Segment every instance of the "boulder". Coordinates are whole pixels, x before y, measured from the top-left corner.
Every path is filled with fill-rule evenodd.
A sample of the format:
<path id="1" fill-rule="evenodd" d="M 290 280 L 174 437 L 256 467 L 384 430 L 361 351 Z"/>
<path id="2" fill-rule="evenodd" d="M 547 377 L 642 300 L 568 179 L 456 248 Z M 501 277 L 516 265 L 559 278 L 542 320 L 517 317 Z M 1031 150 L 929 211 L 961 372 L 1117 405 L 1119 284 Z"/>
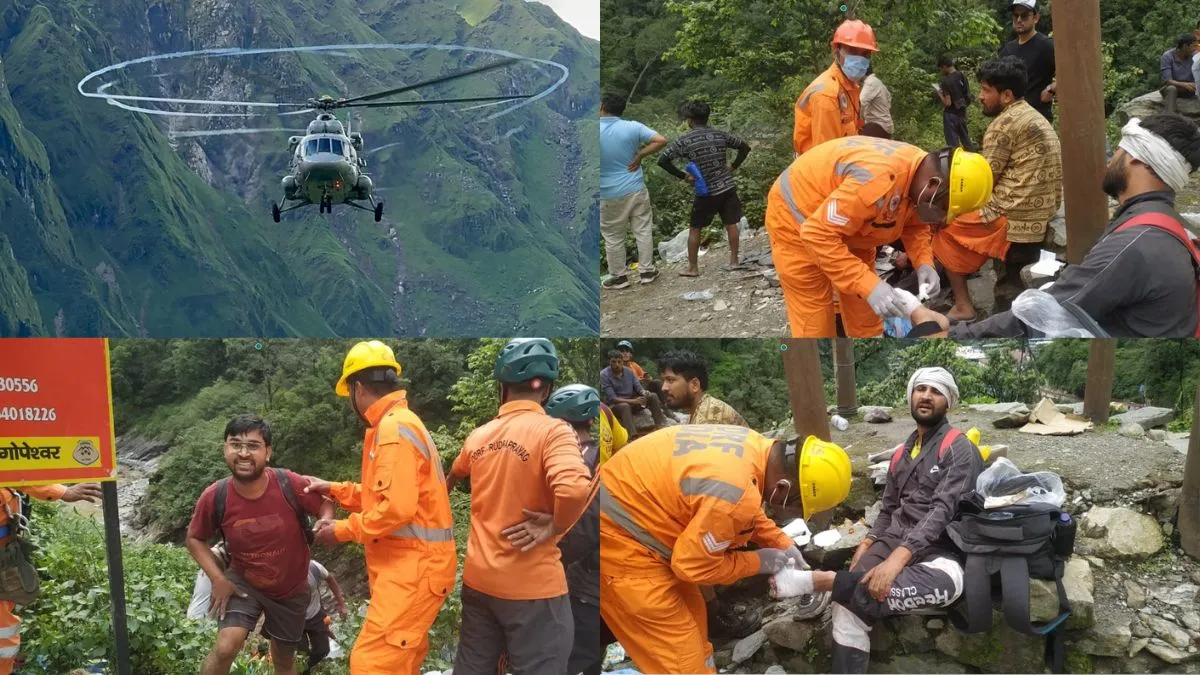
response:
<path id="1" fill-rule="evenodd" d="M 780 665 L 776 664 L 767 668 L 765 671 L 765 675 L 786 675 L 787 673 L 786 669 Z"/>
<path id="2" fill-rule="evenodd" d="M 1030 264 L 1023 267 L 1020 271 L 1020 277 L 1023 287 L 1027 289 L 1035 289 L 1040 288 L 1044 285 L 1055 280 L 1056 275 L 1048 275 L 1036 272 L 1033 269 L 1034 264 Z"/>
<path id="3" fill-rule="evenodd" d="M 1150 640 L 1148 637 L 1143 637 L 1131 641 L 1128 652 L 1128 657 L 1132 658 L 1136 655 L 1149 644 Z"/>
<path id="4" fill-rule="evenodd" d="M 731 658 L 731 665 L 737 665 L 743 663 L 751 659 L 763 646 L 767 641 L 767 637 L 764 631 L 760 630 L 738 641 L 734 648 Z"/>
<path id="5" fill-rule="evenodd" d="M 1044 638 L 1024 635 L 1009 627 L 1002 612 L 993 611 L 993 621 L 991 630 L 983 633 L 966 634 L 956 630 L 947 630 L 936 636 L 935 645 L 937 650 L 963 664 L 973 666 L 986 673 L 1044 673 Z"/>
<path id="6" fill-rule="evenodd" d="M 116 451 L 119 460 L 144 470 L 152 470 L 153 467 L 146 465 L 155 461 L 169 449 L 168 443 L 135 436 L 124 435 L 116 438 Z"/>
<path id="7" fill-rule="evenodd" d="M 1178 664 L 1193 660 L 1198 656 L 1172 647 L 1161 640 L 1151 639 L 1144 649 L 1155 656 L 1170 664 Z"/>
<path id="8" fill-rule="evenodd" d="M 821 622 L 813 620 L 805 621 L 796 621 L 793 615 L 789 614 L 771 621 L 765 624 L 762 631 L 771 643 L 798 652 L 803 652 L 814 634 L 821 629 Z"/>
<path id="9" fill-rule="evenodd" d="M 994 314 L 996 310 L 996 304 L 995 289 L 998 279 L 994 261 L 989 259 L 978 272 L 967 279 L 967 288 L 974 307 L 981 318 Z"/>
<path id="10" fill-rule="evenodd" d="M 827 548 L 816 547 L 811 541 L 804 549 L 804 557 L 815 566 L 824 569 L 841 569 L 852 557 L 855 549 L 866 537 L 869 532 L 869 528 L 861 522 L 851 522 L 847 521 L 836 528 L 841 537 Z"/>
<path id="11" fill-rule="evenodd" d="M 1180 621 L 1191 631 L 1200 631 L 1200 614 L 1193 612 L 1187 612 L 1180 617 Z"/>
<path id="12" fill-rule="evenodd" d="M 1019 402 L 1005 402 L 1007 403 L 985 404 L 973 404 L 968 406 L 971 410 L 983 412 L 1004 414 L 1019 413 L 1023 413 L 1027 415 L 1030 411 L 1026 404 Z"/>
<path id="13" fill-rule="evenodd" d="M 860 409 L 863 420 L 868 423 L 888 423 L 892 421 L 892 417 L 889 408 L 870 406 L 872 407 L 864 407 Z"/>
<path id="14" fill-rule="evenodd" d="M 1013 429 L 1022 427 L 1028 423 L 1029 419 L 1029 412 L 1011 412 L 992 421 L 993 427 L 999 429 Z"/>
<path id="15" fill-rule="evenodd" d="M 1145 431 L 1141 425 L 1136 423 L 1122 425 L 1117 432 L 1122 436 L 1129 438 L 1140 438 L 1145 435 Z"/>
<path id="16" fill-rule="evenodd" d="M 1132 639 L 1132 635 L 1127 616 L 1101 612 L 1093 626 L 1072 642 L 1073 647 L 1090 655 L 1118 657 L 1126 655 Z"/>
<path id="17" fill-rule="evenodd" d="M 1121 425 L 1138 424 L 1144 429 L 1148 429 L 1163 426 L 1170 422 L 1176 416 L 1173 409 L 1148 406 L 1118 415 L 1114 417 Z"/>
<path id="18" fill-rule="evenodd" d="M 1116 109 L 1115 114 L 1119 123 L 1122 127 L 1133 117 L 1143 118 L 1150 115 L 1162 114 L 1164 110 L 1161 93 L 1157 90 L 1135 98 Z M 1200 123 L 1200 100 L 1193 97 L 1177 99 L 1177 112 L 1195 122 Z"/>
<path id="19" fill-rule="evenodd" d="M 1056 253 L 1066 253 L 1067 245 L 1067 234 L 1065 214 L 1065 203 L 1049 221 L 1047 235 L 1045 242 L 1046 248 Z"/>
<path id="20" fill-rule="evenodd" d="M 890 661 L 874 660 L 868 665 L 871 673 L 904 675 L 914 673 L 955 675 L 967 673 L 967 668 L 962 665 L 949 660 L 937 654 L 907 654 L 893 656 Z"/>
<path id="21" fill-rule="evenodd" d="M 1096 507 L 1083 515 L 1080 531 L 1100 536 L 1085 536 L 1076 540 L 1076 552 L 1110 558 L 1144 559 L 1158 552 L 1163 546 L 1161 531 L 1153 517 L 1125 508 Z"/>
<path id="22" fill-rule="evenodd" d="M 1161 602 L 1189 612 L 1194 607 L 1200 592 L 1200 586 L 1190 584 L 1171 584 L 1160 586 L 1152 591 L 1153 597 Z"/>
<path id="23" fill-rule="evenodd" d="M 1159 429 L 1152 429 L 1147 432 L 1147 438 L 1156 442 L 1166 442 L 1168 438 L 1166 431 Z"/>
<path id="24" fill-rule="evenodd" d="M 1126 603 L 1129 608 L 1135 610 L 1139 610 L 1145 607 L 1147 598 L 1144 589 L 1138 584 L 1129 580 L 1125 580 L 1124 585 L 1126 593 Z"/>
<path id="25" fill-rule="evenodd" d="M 867 509 L 864 516 L 864 522 L 869 527 L 873 527 L 874 524 L 883 507 L 882 501 L 880 500 L 874 503 L 869 507 Z"/>
<path id="26" fill-rule="evenodd" d="M 903 647 L 904 653 L 911 653 L 928 651 L 932 649 L 931 636 L 925 625 L 926 617 L 915 615 L 903 615 L 892 618 L 891 624 L 896 635 L 896 639 Z"/>
<path id="27" fill-rule="evenodd" d="M 1156 638 L 1160 639 L 1174 647 L 1185 650 L 1191 643 L 1191 638 L 1186 631 L 1172 621 L 1160 617 L 1143 614 L 1141 619 L 1151 630 Z"/>
<path id="28" fill-rule="evenodd" d="M 1069 628 L 1088 628 L 1094 624 L 1094 579 L 1089 563 L 1081 557 L 1073 556 L 1068 562 L 1065 568 L 1063 582 L 1073 612 L 1065 625 Z M 1043 622 L 1051 620 L 1059 614 L 1059 604 L 1056 584 L 1052 581 L 1037 579 L 1030 579 L 1030 617 L 1035 622 Z"/>

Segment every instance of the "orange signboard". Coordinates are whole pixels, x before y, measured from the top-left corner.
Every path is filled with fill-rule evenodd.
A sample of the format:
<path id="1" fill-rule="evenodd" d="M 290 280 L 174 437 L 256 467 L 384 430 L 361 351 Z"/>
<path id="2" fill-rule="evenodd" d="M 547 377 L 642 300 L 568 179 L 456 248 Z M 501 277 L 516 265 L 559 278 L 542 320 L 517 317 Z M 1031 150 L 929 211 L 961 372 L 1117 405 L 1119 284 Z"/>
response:
<path id="1" fill-rule="evenodd" d="M 115 446 L 112 413 L 108 345 L 105 339 L 21 338 L 0 340 L 0 486 L 13 487 L 32 485 L 116 480 Z"/>

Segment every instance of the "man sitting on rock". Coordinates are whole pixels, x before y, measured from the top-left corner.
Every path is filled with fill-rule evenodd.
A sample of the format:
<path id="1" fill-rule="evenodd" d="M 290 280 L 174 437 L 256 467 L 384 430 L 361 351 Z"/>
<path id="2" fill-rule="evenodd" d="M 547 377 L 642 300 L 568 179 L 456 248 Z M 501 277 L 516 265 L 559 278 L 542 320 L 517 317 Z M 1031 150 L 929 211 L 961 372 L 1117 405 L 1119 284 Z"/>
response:
<path id="1" fill-rule="evenodd" d="M 617 345 L 617 350 L 620 352 L 626 366 L 633 370 L 635 375 L 644 388 L 654 393 L 659 396 L 661 401 L 662 393 L 662 382 L 654 380 L 634 359 L 634 348 L 632 344 L 629 340 L 621 340 Z"/>
<path id="2" fill-rule="evenodd" d="M 663 378 L 663 389 L 666 405 L 671 408 L 684 410 L 690 414 L 686 424 L 717 424 L 749 427 L 744 418 L 728 404 L 707 393 L 708 383 L 707 362 L 694 352 L 674 351 L 668 353 L 658 361 L 658 368 Z"/>
<path id="3" fill-rule="evenodd" d="M 880 618 L 945 608 L 957 601 L 963 590 L 963 568 L 957 552 L 945 531 L 957 512 L 959 500 L 973 489 L 984 464 L 979 452 L 965 436 L 946 421 L 947 412 L 957 404 L 959 392 L 952 375 L 943 368 L 919 368 L 908 383 L 908 402 L 918 429 L 895 452 L 891 461 L 881 510 L 867 538 L 857 547 L 848 571 L 802 571 L 795 574 L 799 586 L 788 595 L 832 592 L 833 673 L 867 673 L 870 648 L 870 630 Z"/>
<path id="4" fill-rule="evenodd" d="M 601 371 L 600 376 L 601 389 L 604 402 L 608 404 L 630 434 L 636 436 L 638 427 L 634 418 L 635 414 L 646 408 L 650 409 L 656 429 L 666 425 L 659 397 L 653 393 L 645 391 L 632 369 L 627 366 L 620 352 L 612 349 L 608 354 L 609 366 Z"/>
<path id="5" fill-rule="evenodd" d="M 1163 98 L 1164 108 L 1167 113 L 1177 113 L 1177 99 L 1196 97 L 1196 84 L 1193 73 L 1193 60 L 1196 38 L 1193 34 L 1184 34 L 1177 39 L 1176 48 L 1165 51 L 1160 58 L 1160 78 L 1162 85 L 1160 92 Z"/>

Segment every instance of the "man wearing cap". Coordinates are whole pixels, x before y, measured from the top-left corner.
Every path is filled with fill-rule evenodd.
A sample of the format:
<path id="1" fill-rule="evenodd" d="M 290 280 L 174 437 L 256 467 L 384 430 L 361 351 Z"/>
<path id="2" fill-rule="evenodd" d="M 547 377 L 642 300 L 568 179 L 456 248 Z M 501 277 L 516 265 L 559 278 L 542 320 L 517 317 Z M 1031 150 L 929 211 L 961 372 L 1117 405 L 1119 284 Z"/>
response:
<path id="1" fill-rule="evenodd" d="M 329 482 L 315 478 L 304 491 L 327 495 L 351 513 L 346 520 L 319 520 L 314 527 L 316 543 L 328 546 L 354 541 L 364 547 L 371 599 L 361 631 L 350 655 L 350 669 L 355 675 L 418 674 L 429 648 L 429 632 L 456 579 L 457 560 L 448 492 L 439 453 L 421 420 L 410 409 L 400 381 L 401 368 L 391 348 L 377 340 L 356 343 L 347 354 L 335 392 L 348 399 L 352 409 L 367 426 L 363 442 L 361 482 Z"/>
<path id="2" fill-rule="evenodd" d="M 662 382 L 655 380 L 648 374 L 644 370 L 641 366 L 634 361 L 634 348 L 632 344 L 629 340 L 621 340 L 617 345 L 617 349 L 621 354 L 626 366 L 632 370 L 639 381 L 645 389 L 655 393 L 661 398 L 662 394 Z"/>
<path id="3" fill-rule="evenodd" d="M 1056 90 L 1055 75 L 1056 71 L 1053 39 L 1037 32 L 1036 27 L 1040 17 L 1035 0 L 1013 0 L 1011 5 L 1012 21 L 1016 38 L 1003 46 L 999 53 L 999 57 L 1014 56 L 1019 58 L 1026 64 L 1028 75 L 1028 87 L 1025 94 L 1025 100 L 1049 121 L 1053 121 L 1053 102 Z"/>
<path id="4" fill-rule="evenodd" d="M 875 337 L 883 334 L 883 317 L 906 315 L 904 298 L 876 274 L 874 267 L 877 247 L 902 239 L 919 281 L 932 297 L 941 289 L 931 250 L 931 225 L 944 224 L 957 215 L 979 209 L 991 196 L 992 174 L 985 158 L 956 147 L 931 153 L 902 142 L 855 135 L 822 144 L 799 156 L 780 176 L 769 191 L 765 222 L 784 296 L 792 337 L 837 337 L 833 294 L 837 293 L 846 337 Z"/>
<path id="5" fill-rule="evenodd" d="M 978 67 L 979 99 L 985 116 L 994 118 L 984 134 L 982 154 L 987 160 L 994 177 L 994 188 L 990 199 L 982 209 L 960 216 L 933 237 L 933 254 L 945 269 L 953 291 L 955 304 L 947 314 L 950 321 L 972 321 L 976 315 L 965 281 L 991 258 L 1006 261 L 1004 280 L 1007 287 L 1020 286 L 1020 268 L 1036 261 L 1050 221 L 1061 203 L 1062 162 L 1060 142 L 1051 124 L 1023 99 L 1027 84 L 1026 67 L 1020 59 L 1010 56 L 989 61 Z"/>
<path id="6" fill-rule="evenodd" d="M 945 419 L 948 411 L 957 405 L 959 393 L 951 373 L 938 367 L 917 369 L 908 382 L 908 403 L 918 429 L 892 455 L 881 511 L 866 539 L 857 547 L 848 571 L 799 571 L 799 584 L 790 594 L 832 592 L 833 673 L 867 673 L 870 648 L 870 631 L 875 621 L 885 617 L 950 606 L 963 593 L 963 564 L 945 530 L 957 513 L 959 500 L 975 488 L 976 479 L 983 469 L 983 461 L 975 445 Z M 773 595 L 779 592 L 772 579 Z"/>
<path id="7" fill-rule="evenodd" d="M 873 30 L 868 24 L 857 20 L 850 20 L 842 23 L 837 29 L 831 42 L 833 61 L 830 67 L 810 83 L 795 103 L 794 118 L 793 147 L 798 156 L 829 140 L 857 134 L 863 123 L 860 111 L 860 87 L 869 70 L 871 54 L 878 51 Z"/>
<path id="8" fill-rule="evenodd" d="M 1122 129 L 1122 138 L 1103 179 L 1103 190 L 1120 203 L 1102 238 L 1093 245 L 1079 265 L 1069 265 L 1045 291 L 1071 314 L 1083 314 L 1109 337 L 1194 337 L 1200 320 L 1197 304 L 1197 254 L 1174 204 L 1175 193 L 1186 186 L 1190 175 L 1200 163 L 1200 128 L 1179 115 L 1156 115 L 1132 120 Z M 1020 318 L 1024 294 L 1014 301 L 1013 310 L 995 315 L 979 323 L 953 325 L 949 336 L 961 338 L 1041 335 L 1034 314 Z"/>
<path id="9" fill-rule="evenodd" d="M 658 430 L 629 444 L 600 469 L 601 615 L 641 673 L 716 673 L 702 586 L 727 585 L 754 575 L 778 573 L 790 559 L 799 567 L 805 566 L 798 547 L 763 512 L 764 500 L 777 507 L 800 506 L 805 517 L 834 507 L 848 496 L 850 484 L 850 460 L 842 449 L 809 436 L 800 450 L 796 441 L 775 441 L 744 427 L 720 425 L 681 425 Z M 751 542 L 762 548 L 742 551 Z"/>

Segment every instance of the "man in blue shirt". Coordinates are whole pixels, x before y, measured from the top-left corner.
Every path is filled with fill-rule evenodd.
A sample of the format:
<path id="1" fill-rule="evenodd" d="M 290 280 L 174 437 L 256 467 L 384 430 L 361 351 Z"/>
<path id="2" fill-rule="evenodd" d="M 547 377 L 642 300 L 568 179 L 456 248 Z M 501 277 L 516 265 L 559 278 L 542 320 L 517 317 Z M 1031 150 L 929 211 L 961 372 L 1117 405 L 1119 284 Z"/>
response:
<path id="1" fill-rule="evenodd" d="M 658 275 L 653 263 L 653 221 L 650 200 L 641 166 L 642 160 L 659 151 L 667 144 L 666 138 L 639 122 L 623 120 L 625 100 L 618 96 L 604 95 L 601 102 L 600 131 L 601 166 L 600 171 L 601 232 L 605 242 L 610 278 L 602 284 L 609 289 L 629 288 L 625 246 L 626 231 L 632 230 L 637 244 L 640 279 L 643 284 L 651 283 Z"/>
<path id="2" fill-rule="evenodd" d="M 663 428 L 666 424 L 660 400 L 656 394 L 645 390 L 642 386 L 633 370 L 625 365 L 623 357 L 619 351 L 611 350 L 608 354 L 609 366 L 601 371 L 600 378 L 602 399 L 620 419 L 622 425 L 628 430 L 631 440 L 638 435 L 634 415 L 647 408 L 650 410 L 656 429 Z"/>
<path id="3" fill-rule="evenodd" d="M 1176 48 L 1167 50 L 1160 58 L 1160 76 L 1162 84 L 1161 93 L 1163 98 L 1165 113 L 1175 113 L 1177 98 L 1195 97 L 1196 93 L 1196 85 L 1192 69 L 1192 63 L 1196 40 L 1192 34 L 1184 34 L 1177 39 Z"/>

